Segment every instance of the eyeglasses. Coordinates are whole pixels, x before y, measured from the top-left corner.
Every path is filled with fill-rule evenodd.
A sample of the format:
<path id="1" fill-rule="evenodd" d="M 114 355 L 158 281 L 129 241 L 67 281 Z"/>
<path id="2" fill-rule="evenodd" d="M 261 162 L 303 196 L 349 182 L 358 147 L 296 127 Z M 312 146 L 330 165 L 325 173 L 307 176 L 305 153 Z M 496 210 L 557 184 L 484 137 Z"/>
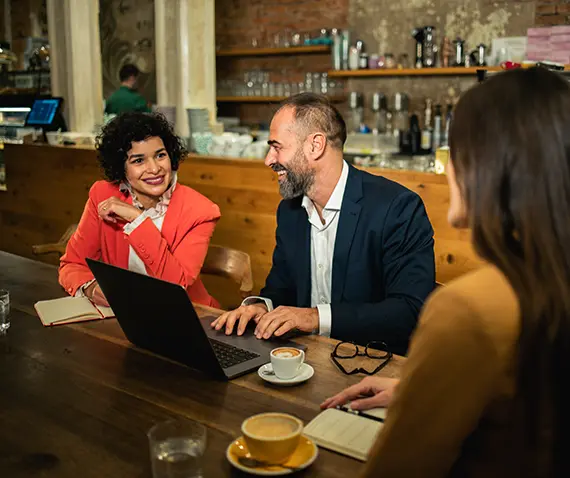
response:
<path id="1" fill-rule="evenodd" d="M 387 345 L 383 342 L 377 341 L 368 342 L 363 353 L 358 346 L 353 342 L 344 341 L 337 344 L 331 355 L 332 360 L 335 364 L 344 374 L 351 375 L 359 373 L 363 373 L 367 375 L 374 375 L 385 367 L 389 362 L 393 355 L 388 349 Z M 359 357 L 365 356 L 369 358 L 382 361 L 375 369 L 371 371 L 361 368 L 355 368 L 351 371 L 347 371 L 340 361 Z"/>

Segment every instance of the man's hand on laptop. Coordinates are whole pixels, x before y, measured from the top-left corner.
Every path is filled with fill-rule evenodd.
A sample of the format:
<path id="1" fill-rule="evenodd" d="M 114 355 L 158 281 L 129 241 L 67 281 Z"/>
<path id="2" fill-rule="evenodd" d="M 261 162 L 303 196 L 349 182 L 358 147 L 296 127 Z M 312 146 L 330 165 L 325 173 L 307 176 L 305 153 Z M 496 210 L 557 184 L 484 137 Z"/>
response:
<path id="1" fill-rule="evenodd" d="M 263 315 L 257 322 L 257 326 L 254 332 L 257 338 L 269 339 L 272 336 L 279 337 L 292 330 L 296 330 L 309 333 L 318 332 L 319 326 L 319 314 L 317 308 L 303 308 L 284 306 L 280 306 L 273 310 Z"/>
<path id="2" fill-rule="evenodd" d="M 257 324 L 263 316 L 267 314 L 267 307 L 264 303 L 260 302 L 254 304 L 241 306 L 235 310 L 224 313 L 211 323 L 211 326 L 217 330 L 220 330 L 225 327 L 225 331 L 226 335 L 230 335 L 237 323 L 237 335 L 242 335 L 245 331 L 248 323 L 252 320 Z"/>

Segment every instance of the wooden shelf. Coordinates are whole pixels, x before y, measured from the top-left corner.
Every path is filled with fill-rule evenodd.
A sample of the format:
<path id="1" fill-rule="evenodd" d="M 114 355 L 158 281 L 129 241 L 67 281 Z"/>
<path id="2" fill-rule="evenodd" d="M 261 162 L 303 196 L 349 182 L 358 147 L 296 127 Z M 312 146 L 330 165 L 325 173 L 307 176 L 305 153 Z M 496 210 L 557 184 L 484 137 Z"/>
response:
<path id="1" fill-rule="evenodd" d="M 500 66 L 487 67 L 483 66 L 477 66 L 473 67 L 424 68 L 416 69 L 373 69 L 351 70 L 329 70 L 329 77 L 345 78 L 350 77 L 369 77 L 412 76 L 456 76 L 475 75 L 477 71 L 481 70 L 493 72 L 504 71 Z M 535 65 L 522 64 L 522 68 L 528 68 Z M 565 65 L 565 71 L 570 70 L 570 65 Z"/>
<path id="2" fill-rule="evenodd" d="M 373 69 L 351 70 L 333 70 L 329 71 L 329 77 L 371 77 L 394 76 L 450 76 L 475 75 L 478 70 L 493 71 L 501 71 L 500 67 L 451 67 L 447 68 L 432 68 L 410 69 Z"/>
<path id="3" fill-rule="evenodd" d="M 301 46 L 277 48 L 255 48 L 233 49 L 220 50 L 216 52 L 216 57 L 236 57 L 259 56 L 282 56 L 287 55 L 310 54 L 326 53 L 330 52 L 330 46 L 326 45 L 318 45 L 316 46 Z"/>
<path id="4" fill-rule="evenodd" d="M 287 96 L 275 96 L 271 97 L 263 96 L 237 96 L 233 97 L 229 96 L 219 96 L 216 98 L 217 102 L 238 103 L 278 103 L 288 98 Z M 341 102 L 346 100 L 346 96 L 335 96 L 333 97 L 329 97 L 329 100 L 333 102 Z"/>

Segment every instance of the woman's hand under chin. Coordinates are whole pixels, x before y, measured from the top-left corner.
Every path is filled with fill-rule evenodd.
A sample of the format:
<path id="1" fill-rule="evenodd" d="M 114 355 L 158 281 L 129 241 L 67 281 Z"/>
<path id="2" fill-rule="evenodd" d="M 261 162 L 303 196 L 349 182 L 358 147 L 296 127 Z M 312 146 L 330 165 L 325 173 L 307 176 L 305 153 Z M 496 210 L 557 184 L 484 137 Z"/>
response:
<path id="1" fill-rule="evenodd" d="M 129 223 L 136 219 L 142 212 L 136 207 L 121 200 L 113 196 L 101 202 L 100 202 L 97 208 L 99 216 L 106 222 L 116 223 L 120 221 Z"/>

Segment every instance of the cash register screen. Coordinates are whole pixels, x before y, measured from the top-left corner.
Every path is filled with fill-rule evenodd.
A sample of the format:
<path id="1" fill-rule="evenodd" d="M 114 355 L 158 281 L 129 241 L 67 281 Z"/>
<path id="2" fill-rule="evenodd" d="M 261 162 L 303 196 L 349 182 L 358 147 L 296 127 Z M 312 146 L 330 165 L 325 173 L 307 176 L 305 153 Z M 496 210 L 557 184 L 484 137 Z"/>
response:
<path id="1" fill-rule="evenodd" d="M 53 122 L 61 103 L 61 98 L 47 98 L 45 99 L 36 99 L 33 104 L 30 112 L 26 120 L 26 125 L 35 126 L 50 126 Z"/>

